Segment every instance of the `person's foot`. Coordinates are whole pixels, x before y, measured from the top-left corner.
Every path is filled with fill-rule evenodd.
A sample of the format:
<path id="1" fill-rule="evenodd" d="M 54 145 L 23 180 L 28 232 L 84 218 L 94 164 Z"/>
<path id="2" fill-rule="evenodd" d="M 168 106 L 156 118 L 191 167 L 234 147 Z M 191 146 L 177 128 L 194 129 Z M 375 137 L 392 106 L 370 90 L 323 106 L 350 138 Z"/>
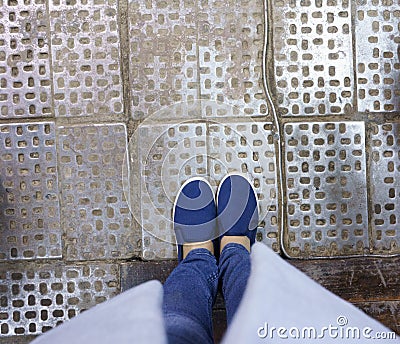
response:
<path id="1" fill-rule="evenodd" d="M 258 207 L 258 202 L 255 190 L 246 178 L 239 174 L 229 174 L 224 177 L 219 186 L 217 194 L 217 218 L 219 230 L 221 234 L 221 241 L 220 248 L 221 252 L 228 243 L 237 243 L 243 245 L 249 252 L 251 246 L 255 241 L 257 225 L 259 220 Z"/>
<path id="2" fill-rule="evenodd" d="M 208 181 L 203 178 L 197 177 L 190 179 L 183 184 L 178 192 L 174 205 L 173 210 L 174 231 L 175 231 L 178 250 L 178 260 L 180 261 L 185 258 L 190 251 L 197 248 L 205 248 L 214 253 L 213 244 L 211 240 L 218 236 L 216 228 L 216 206 L 212 189 Z"/>

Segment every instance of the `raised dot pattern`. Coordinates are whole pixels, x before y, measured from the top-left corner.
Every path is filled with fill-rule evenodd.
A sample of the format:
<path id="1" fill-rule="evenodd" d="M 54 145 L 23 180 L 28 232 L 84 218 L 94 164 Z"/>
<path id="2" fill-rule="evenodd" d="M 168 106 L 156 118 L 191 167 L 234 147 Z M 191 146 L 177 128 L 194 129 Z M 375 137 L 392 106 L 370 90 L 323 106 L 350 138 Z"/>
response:
<path id="1" fill-rule="evenodd" d="M 368 240 L 368 225 L 366 179 L 365 134 L 364 122 L 344 122 L 340 123 L 321 123 L 285 124 L 285 163 L 287 206 L 287 229 L 284 234 L 285 249 L 290 256 L 299 257 L 326 256 L 364 254 L 369 245 Z"/>
<path id="2" fill-rule="evenodd" d="M 141 218 L 143 229 L 143 256 L 148 259 L 176 257 L 175 246 L 170 243 L 175 243 L 173 228 L 171 219 L 173 202 L 181 184 L 190 178 L 200 176 L 206 177 L 207 172 L 206 127 L 204 123 L 182 123 L 174 125 L 144 125 L 139 128 L 139 136 L 141 188 Z"/>
<path id="3" fill-rule="evenodd" d="M 148 1 L 130 1 L 129 6 L 130 67 L 130 72 L 132 87 L 132 111 L 134 119 L 140 119 L 153 113 L 161 107 L 180 102 L 196 100 L 200 98 L 198 78 L 198 70 L 196 42 L 197 38 L 197 2 L 180 0 L 171 2 L 150 0 Z M 172 118 L 177 114 L 172 113 Z"/>
<path id="4" fill-rule="evenodd" d="M 357 39 L 356 54 L 358 101 L 359 110 L 363 112 L 391 112 L 400 110 L 400 81 L 399 77 L 400 71 L 400 11 L 398 1 L 392 0 L 357 0 L 357 9 L 355 30 Z"/>
<path id="5" fill-rule="evenodd" d="M 135 234 L 132 228 L 132 221 L 128 205 L 123 194 L 122 177 L 122 166 L 127 144 L 126 127 L 122 124 L 110 124 L 106 125 L 68 126 L 60 127 L 58 131 L 59 143 L 59 164 L 60 168 L 62 197 L 61 198 L 63 226 L 65 234 L 65 256 L 67 260 L 87 260 L 131 257 L 135 251 Z"/>
<path id="6" fill-rule="evenodd" d="M 256 239 L 263 242 L 276 251 L 279 251 L 278 223 L 278 212 L 276 178 L 275 151 L 273 143 L 272 126 L 270 123 L 235 123 L 223 124 L 211 122 L 209 126 L 209 136 L 208 141 L 209 173 L 211 180 L 211 184 L 216 187 L 226 174 L 232 172 L 238 172 L 246 176 L 253 185 L 258 197 L 259 203 L 259 232 Z"/>
<path id="7" fill-rule="evenodd" d="M 22 259 L 55 258 L 61 257 L 61 241 L 59 195 L 57 168 L 57 162 L 54 123 L 32 123 L 28 124 L 0 124 L 0 259 Z"/>
<path id="8" fill-rule="evenodd" d="M 83 311 L 116 295 L 119 287 L 117 266 L 112 264 L 92 264 L 83 266 L 67 265 L 58 262 L 53 264 L 18 263 L 13 265 L 5 264 L 0 267 L 0 336 L 25 335 L 36 335 L 46 332 L 65 321 L 74 317 Z"/>
<path id="9" fill-rule="evenodd" d="M 50 76 L 50 60 L 48 30 L 48 18 L 45 0 L 36 1 L 0 0 L 0 119 L 13 118 L 45 117 L 53 115 L 52 106 L 51 83 Z"/>
<path id="10" fill-rule="evenodd" d="M 346 0 L 305 0 L 301 1 L 285 0 L 275 0 L 272 10 L 274 20 L 272 22 L 273 33 L 274 69 L 276 84 L 278 112 L 283 116 L 326 115 L 339 115 L 351 112 L 352 108 L 354 84 L 352 62 L 353 58 L 352 47 L 351 18 L 350 2 Z"/>
<path id="11" fill-rule="evenodd" d="M 229 1 L 209 0 L 200 2 L 198 30 L 199 36 L 198 40 L 201 94 L 201 99 L 223 102 L 235 107 L 238 112 L 224 112 L 222 108 L 215 108 L 211 111 L 203 110 L 206 116 L 215 117 L 223 116 L 242 115 L 260 116 L 268 114 L 262 78 L 262 64 L 264 40 L 264 22 L 263 3 L 259 0 Z"/>
<path id="12" fill-rule="evenodd" d="M 400 125 L 396 123 L 389 124 L 373 125 L 372 129 L 371 144 L 372 148 L 371 163 L 371 192 L 373 207 L 372 231 L 373 245 L 375 253 L 379 253 L 392 254 L 400 252 L 399 243 L 399 226 L 400 218 L 399 214 L 400 202 L 400 192 L 398 187 L 400 180 Z"/>
<path id="13" fill-rule="evenodd" d="M 50 0 L 50 19 L 52 35 L 51 39 L 54 95 L 55 115 L 59 117 L 82 116 L 96 116 L 118 114 L 123 113 L 122 100 L 122 82 L 120 74 L 120 53 L 117 8 L 117 2 L 113 0 Z"/>

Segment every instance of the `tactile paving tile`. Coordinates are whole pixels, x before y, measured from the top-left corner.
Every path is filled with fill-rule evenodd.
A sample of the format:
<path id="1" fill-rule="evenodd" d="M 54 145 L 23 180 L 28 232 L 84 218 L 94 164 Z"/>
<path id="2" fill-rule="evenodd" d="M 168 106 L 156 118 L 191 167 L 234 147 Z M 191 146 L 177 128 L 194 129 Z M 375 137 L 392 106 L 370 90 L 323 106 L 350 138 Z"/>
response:
<path id="1" fill-rule="evenodd" d="M 0 0 L 0 118 L 18 118 L 50 116 L 52 112 L 51 108 L 52 104 L 49 58 L 48 18 L 45 0 L 30 1 L 10 0 Z"/>
<path id="2" fill-rule="evenodd" d="M 192 177 L 199 176 L 206 177 L 207 172 L 206 129 L 205 123 L 183 123 L 174 124 L 144 124 L 138 128 L 137 147 L 131 147 L 132 150 L 139 149 L 139 170 L 135 172 L 140 174 L 141 193 L 138 199 L 141 205 L 139 211 L 141 212 L 139 220 L 143 229 L 143 259 L 164 259 L 176 257 L 175 237 L 173 232 L 172 215 L 173 203 L 180 187 L 185 181 Z M 135 202 L 135 198 L 131 201 Z"/>
<path id="3" fill-rule="evenodd" d="M 365 133 L 363 122 L 343 122 L 339 123 L 304 123 L 286 124 L 284 128 L 285 142 L 285 162 L 287 206 L 287 226 L 284 232 L 284 248 L 289 256 L 302 258 L 364 254 L 368 253 L 368 225 L 366 179 Z"/>
<path id="4" fill-rule="evenodd" d="M 206 116 L 220 117 L 218 116 L 247 115 L 258 116 L 268 114 L 262 79 L 262 64 L 264 40 L 264 8 L 262 0 L 227 1 L 223 0 L 201 0 L 199 4 L 198 40 L 200 77 L 201 87 L 200 91 L 202 99 L 223 102 L 235 107 L 239 112 L 227 112 L 222 108 L 205 106 L 203 111 Z"/>
<path id="5" fill-rule="evenodd" d="M 258 195 L 260 208 L 260 221 L 259 232 L 257 240 L 262 241 L 275 250 L 279 252 L 278 229 L 278 213 L 275 151 L 272 133 L 272 125 L 268 123 L 242 122 L 238 123 L 217 123 L 209 122 L 208 150 L 209 168 L 210 179 L 213 186 L 217 186 L 226 174 L 232 172 L 239 172 L 246 176 L 252 183 Z"/>
<path id="6" fill-rule="evenodd" d="M 351 22 L 351 8 L 349 0 L 320 0 L 310 1 L 274 0 L 272 7 L 272 17 L 274 62 L 278 108 L 279 114 L 283 116 L 312 115 L 335 115 L 349 113 L 352 109 L 354 83 Z"/>
<path id="7" fill-rule="evenodd" d="M 400 194 L 399 190 L 400 176 L 400 124 L 391 124 L 376 125 L 372 125 L 371 144 L 372 148 L 371 163 L 371 192 L 373 208 L 372 215 L 372 233 L 373 247 L 375 253 L 396 254 L 400 253 Z"/>
<path id="8" fill-rule="evenodd" d="M 50 8 L 52 59 L 54 94 L 54 103 L 56 116 L 75 116 L 121 114 L 123 110 L 122 105 L 122 83 L 120 72 L 119 36 L 117 18 L 117 0 L 49 0 Z"/>
<path id="9" fill-rule="evenodd" d="M 40 334 L 73 317 L 85 310 L 112 297 L 118 293 L 119 285 L 118 277 L 119 273 L 117 265 L 109 264 L 65 265 L 61 263 L 48 264 L 23 263 L 5 264 L 0 267 L 0 337 L 16 335 Z"/>
<path id="10" fill-rule="evenodd" d="M 130 71 L 130 77 L 132 85 L 132 114 L 136 120 L 150 115 L 162 107 L 179 102 L 184 102 L 199 99 L 198 67 L 197 40 L 197 0 L 159 1 L 154 0 L 142 1 L 130 0 L 129 5 Z M 177 114 L 172 114 L 173 118 Z"/>
<path id="11" fill-rule="evenodd" d="M 356 59 L 357 73 L 358 105 L 359 111 L 365 112 L 366 111 L 383 111 L 388 112 L 400 110 L 400 53 L 399 49 L 400 41 L 400 4 L 398 0 L 357 0 L 355 34 L 356 32 Z"/>
<path id="12" fill-rule="evenodd" d="M 21 259 L 52 258 L 61 257 L 61 239 L 57 162 L 54 123 L 31 123 L 29 124 L 6 124 L 0 125 L 0 251 L 0 259 Z"/>
<path id="13" fill-rule="evenodd" d="M 132 229 L 132 220 L 128 205 L 123 194 L 122 179 L 122 166 L 127 144 L 126 127 L 122 124 L 106 124 L 102 125 L 95 125 L 60 127 L 58 133 L 61 188 L 62 222 L 65 234 L 66 260 L 87 260 L 131 257 L 135 253 L 136 243 L 135 233 Z"/>

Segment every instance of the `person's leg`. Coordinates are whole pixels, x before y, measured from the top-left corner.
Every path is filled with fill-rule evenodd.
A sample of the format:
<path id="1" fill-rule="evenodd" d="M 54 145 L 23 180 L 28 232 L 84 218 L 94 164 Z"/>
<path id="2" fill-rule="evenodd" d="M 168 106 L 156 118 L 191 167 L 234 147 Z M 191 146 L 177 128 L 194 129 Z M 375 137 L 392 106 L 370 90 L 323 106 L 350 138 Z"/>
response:
<path id="1" fill-rule="evenodd" d="M 241 244 L 232 242 L 227 244 L 223 249 L 221 253 L 219 266 L 220 272 L 220 277 L 222 285 L 222 290 L 225 301 L 227 316 L 227 324 L 229 326 L 240 303 L 246 287 L 248 278 L 250 274 L 250 255 L 248 250 Z"/>
<path id="2" fill-rule="evenodd" d="M 191 250 L 186 257 L 175 269 L 168 278 L 164 285 L 164 305 L 163 307 L 166 331 L 169 343 L 213 343 L 212 314 L 212 307 L 216 296 L 218 284 L 218 267 L 214 255 L 205 248 Z"/>
<path id="3" fill-rule="evenodd" d="M 219 227 L 223 234 L 221 238 L 221 252 L 219 264 L 221 284 L 226 306 L 228 327 L 230 324 L 243 296 L 250 273 L 250 247 L 255 241 L 256 230 L 258 223 L 258 203 L 255 191 L 251 184 L 242 175 L 232 174 L 226 176 L 221 182 L 218 190 L 217 203 L 217 219 Z"/>
<path id="4" fill-rule="evenodd" d="M 175 234 L 177 243 L 179 264 L 169 277 L 164 285 L 164 302 L 163 307 L 166 331 L 169 343 L 213 343 L 212 316 L 212 307 L 216 296 L 218 284 L 218 267 L 214 254 L 214 246 L 211 240 L 216 237 L 216 206 L 212 189 L 208 182 L 201 178 L 192 178 L 183 184 L 174 203 L 173 216 Z"/>

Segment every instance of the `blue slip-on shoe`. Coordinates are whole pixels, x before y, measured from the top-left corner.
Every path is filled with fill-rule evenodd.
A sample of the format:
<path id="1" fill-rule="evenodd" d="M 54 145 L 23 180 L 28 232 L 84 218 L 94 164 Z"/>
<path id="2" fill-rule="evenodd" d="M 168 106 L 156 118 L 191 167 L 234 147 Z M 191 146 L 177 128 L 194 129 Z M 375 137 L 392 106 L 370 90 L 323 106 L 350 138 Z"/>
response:
<path id="1" fill-rule="evenodd" d="M 217 220 L 220 237 L 225 236 L 247 236 L 250 241 L 250 245 L 254 245 L 259 218 L 258 203 L 256 192 L 250 182 L 243 176 L 237 173 L 230 173 L 223 178 L 219 185 L 217 193 Z"/>
<path id="2" fill-rule="evenodd" d="M 186 181 L 181 187 L 176 198 L 173 208 L 173 213 L 174 229 L 176 237 L 176 241 L 178 250 L 178 259 L 180 262 L 183 258 L 183 244 L 188 243 L 202 242 L 215 239 L 218 235 L 216 221 L 216 206 L 213 192 L 210 184 L 206 179 L 199 177 L 195 177 Z"/>

